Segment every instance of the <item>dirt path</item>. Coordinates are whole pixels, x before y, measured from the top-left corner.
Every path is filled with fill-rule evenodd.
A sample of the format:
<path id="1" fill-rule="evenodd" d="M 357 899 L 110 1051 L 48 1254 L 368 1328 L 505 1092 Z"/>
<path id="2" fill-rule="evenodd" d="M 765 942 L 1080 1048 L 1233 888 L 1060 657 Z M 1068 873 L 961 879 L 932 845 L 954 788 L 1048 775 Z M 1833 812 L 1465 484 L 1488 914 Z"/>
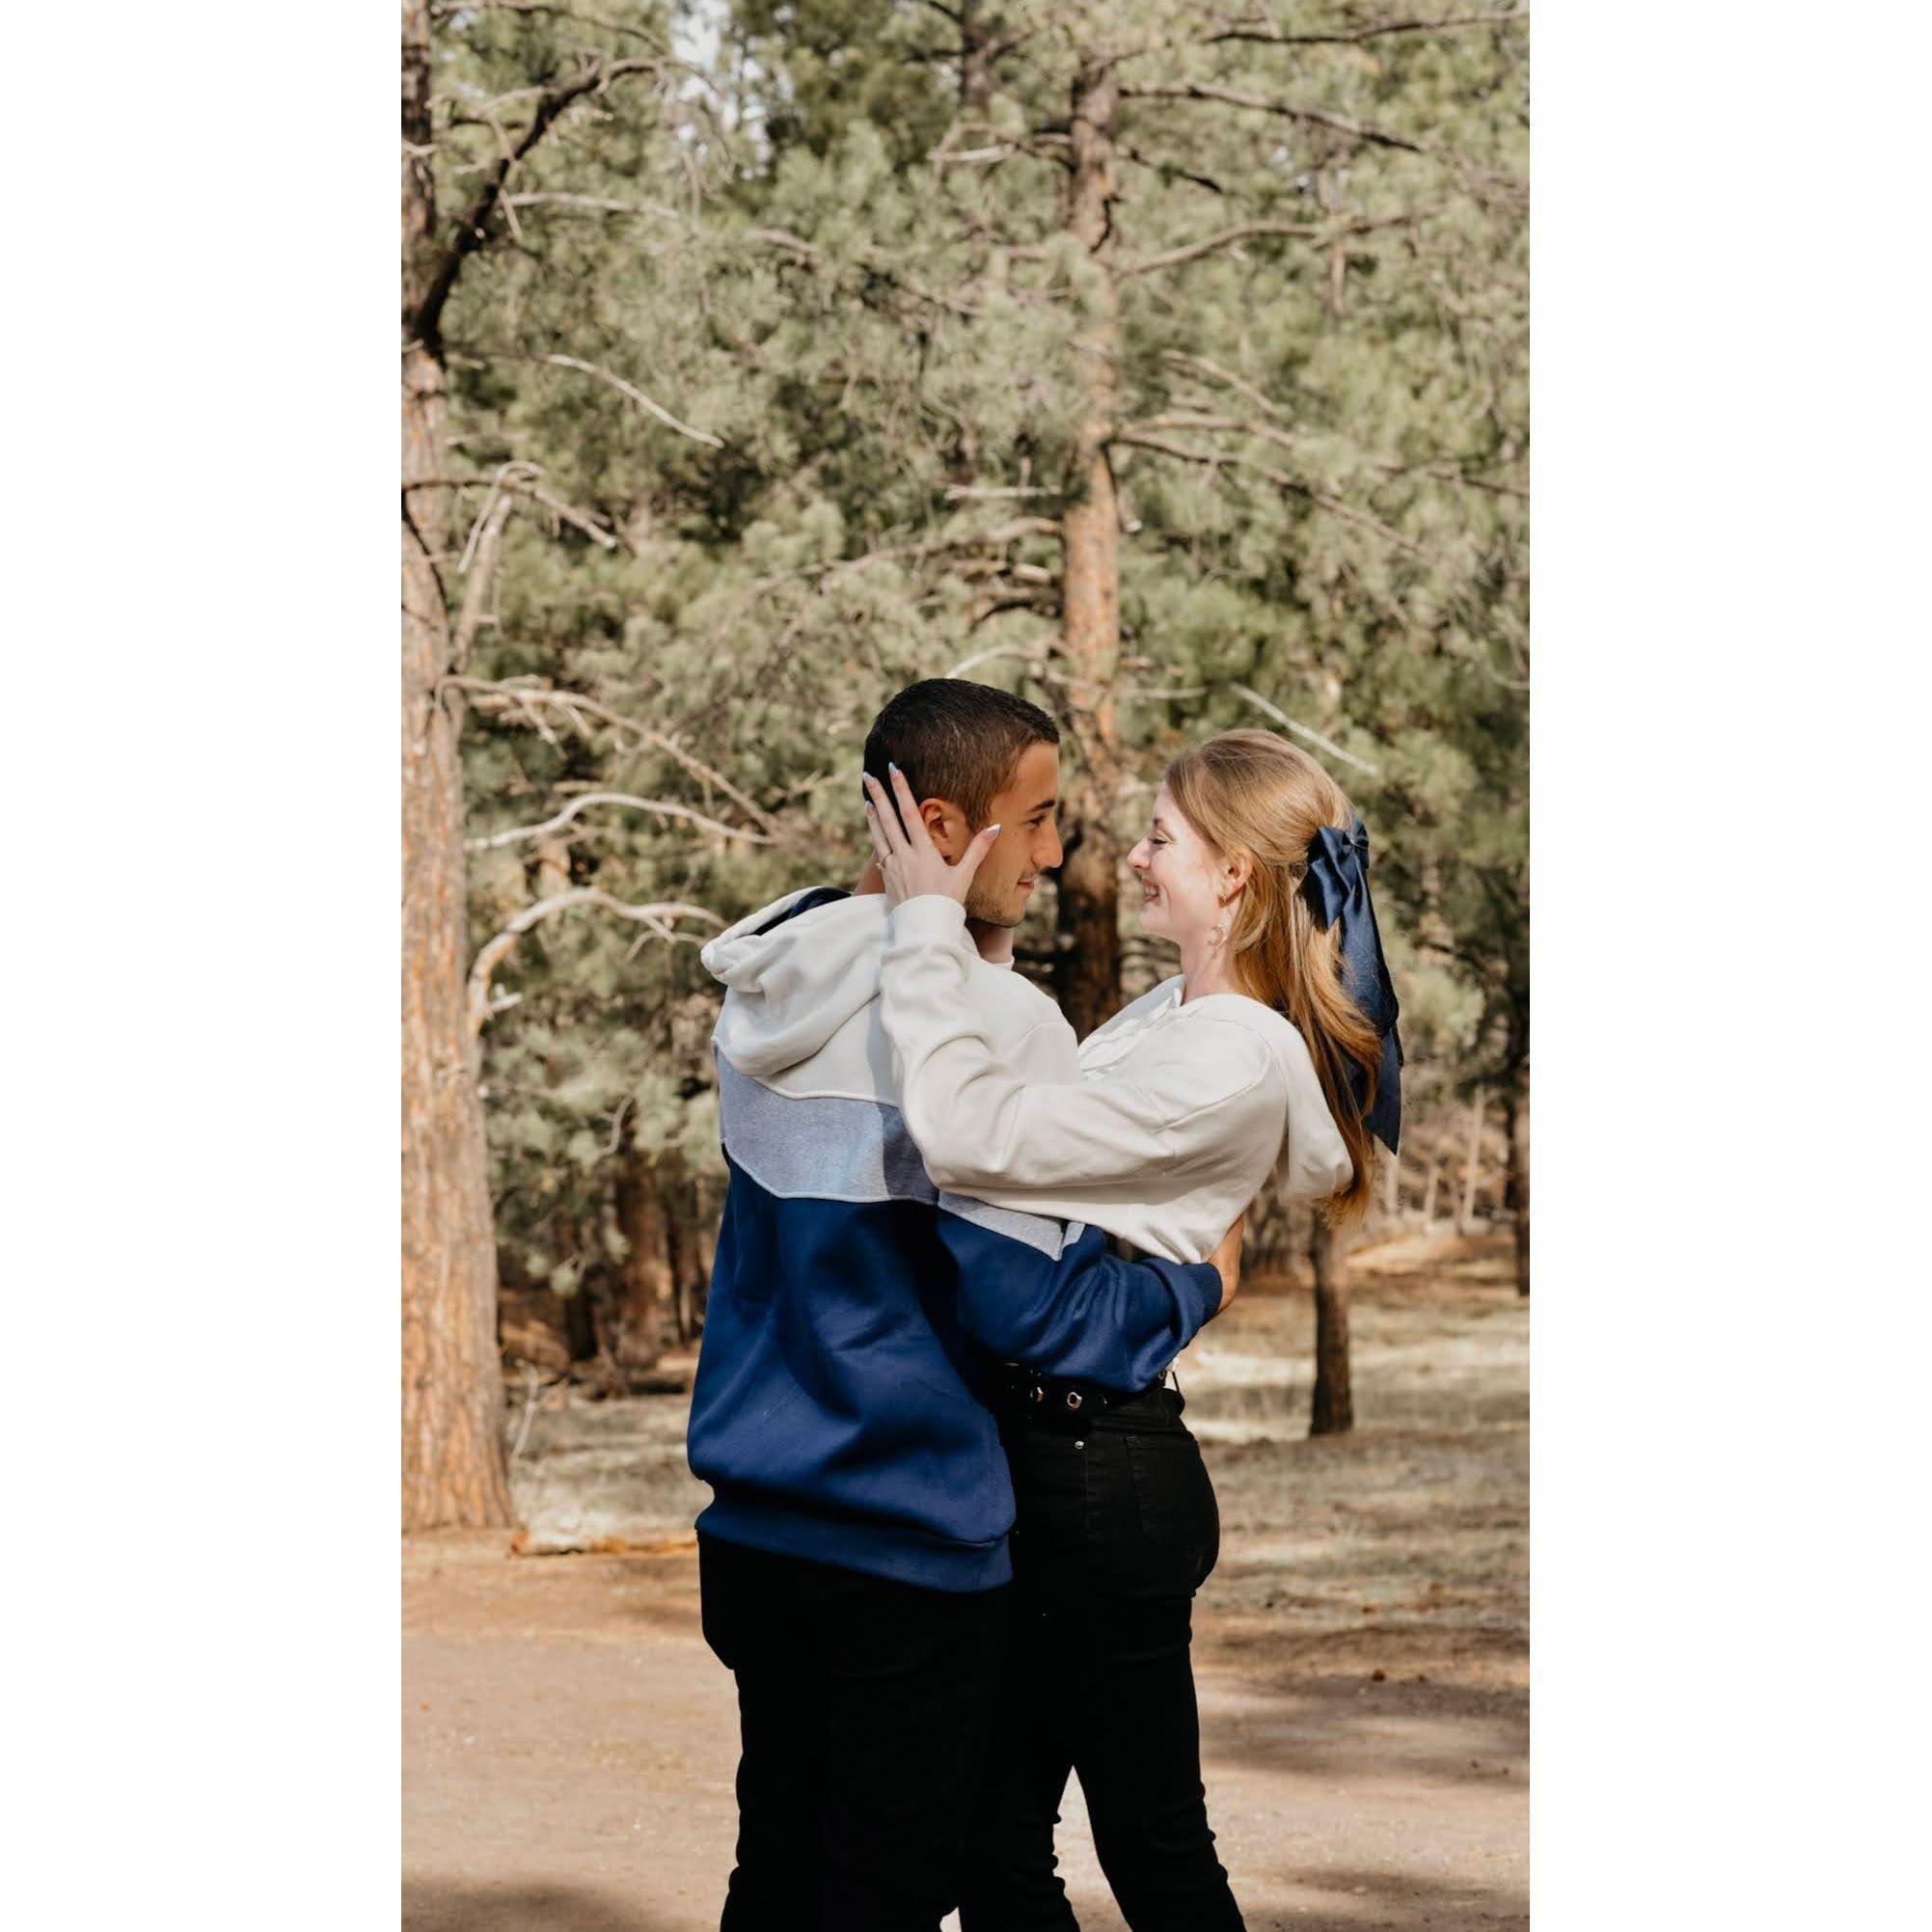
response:
<path id="1" fill-rule="evenodd" d="M 1364 1932 L 1527 1926 L 1526 1317 L 1485 1247 L 1365 1257 L 1355 1296 L 1357 1433 L 1318 1443 L 1304 1440 L 1308 1307 L 1303 1293 L 1247 1294 L 1182 1364 L 1182 1380 L 1222 1500 L 1224 1556 L 1197 1609 L 1197 1660 L 1211 1813 L 1251 1932 Z M 734 1832 L 735 1713 L 730 1681 L 703 1645 L 678 1458 L 683 1405 L 667 1397 L 537 1417 L 520 1463 L 519 1493 L 537 1548 L 569 1540 L 568 1523 L 636 1544 L 624 1553 L 507 1557 L 502 1537 L 419 1537 L 404 1545 L 404 1926 L 420 1932 L 713 1932 Z M 1076 1787 L 1061 1834 L 1063 1863 L 1084 1932 L 1124 1932 L 1092 1853 Z"/>

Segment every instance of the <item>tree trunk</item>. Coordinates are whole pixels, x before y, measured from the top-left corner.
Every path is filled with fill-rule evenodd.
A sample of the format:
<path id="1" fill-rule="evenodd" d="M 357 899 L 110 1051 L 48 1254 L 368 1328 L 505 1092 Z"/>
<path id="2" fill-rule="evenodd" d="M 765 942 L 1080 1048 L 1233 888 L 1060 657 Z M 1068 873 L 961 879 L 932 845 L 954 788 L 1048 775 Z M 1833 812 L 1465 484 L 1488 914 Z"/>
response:
<path id="1" fill-rule="evenodd" d="M 1314 1217 L 1308 1251 L 1314 1281 L 1316 1315 L 1316 1373 L 1310 1420 L 1310 1435 L 1347 1432 L 1353 1427 L 1347 1306 L 1344 1272 L 1332 1227 L 1318 1211 Z"/>
<path id="2" fill-rule="evenodd" d="M 1484 1096 L 1479 1092 L 1471 1101 L 1470 1126 L 1456 1231 L 1465 1237 L 1472 1232 L 1475 1204 L 1481 1177 L 1482 1139 L 1484 1108 Z"/>
<path id="3" fill-rule="evenodd" d="M 1061 721 L 1074 742 L 1076 767 L 1065 793 L 1066 856 L 1057 880 L 1055 992 L 1075 1035 L 1083 1038 L 1120 1006 L 1121 979 L 1118 899 L 1119 848 L 1113 825 L 1119 791 L 1119 746 L 1114 695 L 1120 643 L 1118 507 L 1106 445 L 1115 425 L 1118 291 L 1113 258 L 1114 135 L 1119 88 L 1112 63 L 1083 64 L 1073 86 L 1067 223 L 1092 263 L 1092 279 L 1075 293 L 1082 313 L 1078 363 L 1085 403 L 1075 458 L 1079 497 L 1063 518 L 1063 646 L 1069 682 L 1058 694 Z"/>
<path id="4" fill-rule="evenodd" d="M 466 884 L 456 710 L 438 696 L 449 651 L 449 622 L 439 568 L 446 546 L 446 498 L 440 489 L 404 490 L 401 530 L 402 675 L 401 759 L 402 841 L 401 1513 L 405 1531 L 450 1525 L 506 1526 L 512 1514 L 503 1439 L 503 1393 L 496 1335 L 497 1267 L 476 1048 L 465 1007 Z M 427 0 L 405 0 L 402 9 L 402 475 L 405 481 L 446 475 L 444 371 L 414 327 L 436 249 L 431 165 Z"/>
<path id="5" fill-rule="evenodd" d="M 1512 1219 L 1517 1293 L 1526 1298 L 1530 1293 L 1530 1198 L 1528 1127 L 1526 1100 L 1526 1069 L 1516 1069 L 1505 1090 L 1505 1119 L 1508 1160 L 1504 1200 Z"/>
<path id="6" fill-rule="evenodd" d="M 600 1353 L 601 1345 L 596 1319 L 594 1294 L 588 1283 L 581 1280 L 570 1294 L 558 1297 L 562 1310 L 563 1326 L 571 1362 L 576 1363 L 594 1361 Z"/>
<path id="7" fill-rule="evenodd" d="M 621 1286 L 614 1320 L 613 1354 L 622 1372 L 644 1372 L 654 1367 L 662 1354 L 665 1323 L 674 1294 L 672 1215 L 665 1176 L 652 1156 L 627 1146 L 618 1173 L 615 1201 L 618 1222 L 628 1249 L 618 1273 Z"/>

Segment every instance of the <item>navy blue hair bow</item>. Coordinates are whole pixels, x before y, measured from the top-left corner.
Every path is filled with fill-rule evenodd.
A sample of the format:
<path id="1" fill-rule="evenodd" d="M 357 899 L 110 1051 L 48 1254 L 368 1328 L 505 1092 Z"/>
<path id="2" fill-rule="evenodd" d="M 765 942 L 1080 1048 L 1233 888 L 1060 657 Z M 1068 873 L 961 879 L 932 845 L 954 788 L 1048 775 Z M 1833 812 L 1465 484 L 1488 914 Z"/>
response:
<path id="1" fill-rule="evenodd" d="M 1320 827 L 1311 842 L 1302 890 L 1319 924 L 1325 929 L 1338 924 L 1345 991 L 1381 1036 L 1381 1055 L 1374 1107 L 1364 1115 L 1364 1125 L 1393 1152 L 1398 1151 L 1401 1124 L 1401 1074 L 1402 1051 L 1397 1026 L 1400 1008 L 1385 962 L 1368 884 L 1369 835 L 1358 817 L 1346 831 L 1330 826 Z M 1359 1105 L 1368 1083 L 1363 1069 L 1351 1059 L 1347 1062 L 1348 1079 Z"/>

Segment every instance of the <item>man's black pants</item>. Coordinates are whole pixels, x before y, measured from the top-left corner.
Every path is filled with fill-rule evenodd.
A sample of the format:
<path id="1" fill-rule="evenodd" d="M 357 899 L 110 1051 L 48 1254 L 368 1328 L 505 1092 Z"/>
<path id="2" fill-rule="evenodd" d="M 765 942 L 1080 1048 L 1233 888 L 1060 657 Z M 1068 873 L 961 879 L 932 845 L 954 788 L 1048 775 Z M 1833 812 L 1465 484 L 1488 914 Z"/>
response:
<path id="1" fill-rule="evenodd" d="M 1011 1591 L 949 1593 L 766 1552 L 699 1535 L 702 1624 L 708 1644 L 737 1679 L 740 1710 L 739 1837 L 720 1932 L 933 1932 L 960 1900 L 962 1848 L 981 1773 Z"/>

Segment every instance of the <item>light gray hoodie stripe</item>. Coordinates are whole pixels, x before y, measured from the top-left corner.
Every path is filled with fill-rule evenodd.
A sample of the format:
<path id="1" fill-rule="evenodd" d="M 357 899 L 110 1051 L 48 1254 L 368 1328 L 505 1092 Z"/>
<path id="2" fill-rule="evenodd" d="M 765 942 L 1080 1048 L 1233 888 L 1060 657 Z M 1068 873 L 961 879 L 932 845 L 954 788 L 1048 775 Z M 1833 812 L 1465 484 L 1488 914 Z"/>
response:
<path id="1" fill-rule="evenodd" d="M 741 1072 L 721 1052 L 715 1055 L 719 1075 L 721 1139 L 732 1160 L 766 1191 L 780 1198 L 872 1203 L 909 1200 L 939 1207 L 978 1226 L 1056 1258 L 1081 1229 L 936 1189 L 898 1107 L 883 1102 L 832 1097 L 796 1097 L 779 1094 Z"/>

